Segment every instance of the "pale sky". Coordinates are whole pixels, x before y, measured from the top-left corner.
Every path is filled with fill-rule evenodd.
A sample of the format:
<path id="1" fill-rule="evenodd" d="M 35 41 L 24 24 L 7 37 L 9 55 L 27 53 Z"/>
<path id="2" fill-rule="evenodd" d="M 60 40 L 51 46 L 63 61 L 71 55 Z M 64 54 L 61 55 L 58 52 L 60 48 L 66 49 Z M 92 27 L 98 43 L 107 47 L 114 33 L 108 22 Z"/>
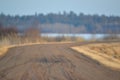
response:
<path id="1" fill-rule="evenodd" d="M 104 14 L 108 16 L 112 15 L 119 16 L 120 16 L 120 0 L 0 0 L 0 13 L 2 13 L 2 12 L 6 14 L 15 15 L 30 15 L 35 14 L 35 12 L 39 13 L 43 13 L 46 14 L 52 12 L 52 13 L 56 13 L 66 11 L 66 12 L 73 11 L 78 14 L 81 12 L 85 13 L 86 14 L 97 14 L 101 15 Z"/>

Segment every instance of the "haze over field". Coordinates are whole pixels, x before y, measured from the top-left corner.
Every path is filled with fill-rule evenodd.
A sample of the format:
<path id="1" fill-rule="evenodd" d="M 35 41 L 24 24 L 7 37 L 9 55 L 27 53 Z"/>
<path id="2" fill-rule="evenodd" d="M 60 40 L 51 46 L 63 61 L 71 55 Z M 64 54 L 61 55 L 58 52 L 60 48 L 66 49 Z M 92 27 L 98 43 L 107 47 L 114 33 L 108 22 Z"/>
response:
<path id="1" fill-rule="evenodd" d="M 90 1 L 86 0 L 82 1 L 83 0 L 56 0 L 49 1 L 47 0 L 19 0 L 21 1 L 15 0 L 6 1 L 8 0 L 1 0 L 0 3 L 0 26 L 3 27 L 15 27 L 17 28 L 19 32 L 23 32 L 27 29 L 31 27 L 37 28 L 40 32 L 45 33 L 91 33 L 89 34 L 96 33 L 119 33 L 120 31 L 120 10 L 119 12 L 120 4 L 119 6 L 120 1 L 118 0 L 94 0 Z"/>

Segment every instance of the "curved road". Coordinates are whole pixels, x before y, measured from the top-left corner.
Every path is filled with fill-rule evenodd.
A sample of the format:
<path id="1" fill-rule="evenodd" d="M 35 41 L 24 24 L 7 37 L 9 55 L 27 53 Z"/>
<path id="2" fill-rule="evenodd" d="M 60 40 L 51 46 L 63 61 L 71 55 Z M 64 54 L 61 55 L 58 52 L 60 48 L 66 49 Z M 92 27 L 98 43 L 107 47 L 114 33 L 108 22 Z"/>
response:
<path id="1" fill-rule="evenodd" d="M 65 44 L 43 44 L 27 46 L 11 48 L 7 53 L 6 55 L 0 58 L 0 80 L 120 80 L 120 72 L 118 71 L 112 70 L 99 64 L 99 63 L 71 49 L 70 48 L 70 47 L 84 44 L 86 43 L 67 43 Z"/>

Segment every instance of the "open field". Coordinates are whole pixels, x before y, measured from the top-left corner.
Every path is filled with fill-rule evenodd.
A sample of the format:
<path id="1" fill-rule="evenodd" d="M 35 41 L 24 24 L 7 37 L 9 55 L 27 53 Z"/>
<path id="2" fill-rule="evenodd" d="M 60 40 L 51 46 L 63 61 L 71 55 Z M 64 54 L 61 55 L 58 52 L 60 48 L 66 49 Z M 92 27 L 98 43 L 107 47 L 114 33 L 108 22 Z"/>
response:
<path id="1" fill-rule="evenodd" d="M 82 43 L 60 43 L 42 44 L 28 45 L 11 47 L 6 53 L 6 54 L 1 57 L 0 58 L 0 80 L 120 80 L 120 71 L 111 69 L 107 67 L 102 65 L 88 57 L 87 57 L 80 53 L 71 49 L 71 47 L 84 45 L 89 43 L 86 42 Z"/>
<path id="2" fill-rule="evenodd" d="M 72 47 L 73 49 L 91 58 L 98 61 L 99 62 L 105 65 L 114 69 L 119 69 L 120 71 L 120 42 L 114 42 L 112 43 L 105 43 L 91 44 L 86 45 L 82 46 Z"/>

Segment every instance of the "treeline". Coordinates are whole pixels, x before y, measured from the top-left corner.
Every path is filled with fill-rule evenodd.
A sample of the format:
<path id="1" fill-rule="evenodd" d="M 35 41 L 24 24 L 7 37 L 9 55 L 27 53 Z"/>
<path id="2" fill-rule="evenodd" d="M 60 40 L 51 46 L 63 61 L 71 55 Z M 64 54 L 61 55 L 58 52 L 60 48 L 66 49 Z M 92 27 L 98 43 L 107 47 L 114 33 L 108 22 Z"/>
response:
<path id="1" fill-rule="evenodd" d="M 112 33 L 120 33 L 120 17 L 118 16 L 108 16 L 102 15 L 100 16 L 96 14 L 97 15 L 86 15 L 82 13 L 81 13 L 78 15 L 72 11 L 68 13 L 65 12 L 56 14 L 54 13 L 50 13 L 45 15 L 41 13 L 41 14 L 34 13 L 36 14 L 34 15 L 27 15 L 21 16 L 17 15 L 13 16 L 9 15 L 6 15 L 2 13 L 0 15 L 0 23 L 4 25 L 5 26 L 9 26 L 13 25 L 17 26 L 17 28 L 21 31 L 22 31 L 29 27 L 39 27 L 40 30 L 41 28 L 41 32 L 53 32 L 57 31 L 57 30 L 61 32 L 67 32 L 71 33 L 69 32 L 78 33 L 109 33 L 107 32 Z M 63 26 L 61 26 L 61 30 L 58 30 L 60 26 L 61 24 L 68 27 L 64 28 Z M 55 27 L 50 27 L 54 29 L 48 29 L 50 25 L 51 26 L 51 24 Z M 53 28 L 56 27 L 56 29 Z M 64 30 L 65 29 L 67 30 Z"/>

